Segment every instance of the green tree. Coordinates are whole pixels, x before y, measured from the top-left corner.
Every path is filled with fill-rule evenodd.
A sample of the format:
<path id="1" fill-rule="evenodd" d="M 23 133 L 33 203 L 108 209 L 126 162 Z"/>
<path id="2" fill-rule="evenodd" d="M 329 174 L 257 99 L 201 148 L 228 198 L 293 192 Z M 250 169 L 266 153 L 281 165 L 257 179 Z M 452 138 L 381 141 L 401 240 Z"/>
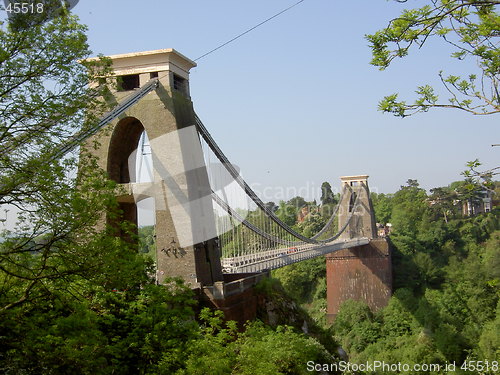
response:
<path id="1" fill-rule="evenodd" d="M 305 217 L 304 221 L 303 221 L 296 226 L 302 233 L 306 237 L 311 238 L 321 230 L 325 226 L 325 221 L 321 215 L 317 212 L 312 212 Z"/>
<path id="2" fill-rule="evenodd" d="M 445 76 L 441 70 L 439 76 L 449 96 L 445 101 L 440 100 L 433 87 L 426 85 L 419 86 L 416 91 L 418 98 L 411 104 L 404 101 L 398 101 L 398 94 L 386 96 L 379 104 L 379 110 L 403 117 L 419 112 L 424 112 L 432 108 L 456 108 L 477 115 L 500 113 L 499 75 L 500 71 L 500 53 L 498 49 L 498 38 L 500 30 L 500 16 L 497 12 L 498 0 L 432 0 L 420 8 L 403 10 L 400 16 L 390 21 L 387 27 L 371 35 L 366 36 L 372 50 L 372 64 L 383 70 L 389 66 L 395 58 L 402 58 L 408 55 L 411 49 L 420 48 L 431 38 L 440 38 L 455 49 L 451 56 L 459 60 L 476 59 L 480 73 L 479 77 L 472 73 L 464 77 L 452 75 Z M 406 0 L 395 0 L 402 3 Z"/>
<path id="3" fill-rule="evenodd" d="M 297 221 L 297 217 L 300 208 L 306 204 L 305 200 L 301 197 L 295 197 L 286 202 L 280 200 L 278 209 L 276 211 L 276 216 L 282 221 L 288 225 L 291 226 L 295 225 Z"/>
<path id="4" fill-rule="evenodd" d="M 496 167 L 488 170 L 482 171 L 477 170 L 482 165 L 478 159 L 473 160 L 466 163 L 468 169 L 460 173 L 464 176 L 467 187 L 470 190 L 476 190 L 480 187 L 495 193 L 495 184 L 493 180 L 494 176 L 499 174 L 500 167 Z"/>
<path id="5" fill-rule="evenodd" d="M 375 214 L 375 218 L 377 222 L 382 224 L 386 224 L 391 222 L 392 208 L 392 196 L 387 194 L 379 193 L 381 194 L 374 193 L 370 193 L 370 197 L 372 201 Z"/>
<path id="6" fill-rule="evenodd" d="M 316 258 L 296 263 L 290 265 L 273 271 L 273 276 L 279 280 L 288 294 L 300 303 L 311 302 L 316 288 L 321 284 L 325 282 L 326 272 L 325 258 L 321 257 Z"/>
<path id="7" fill-rule="evenodd" d="M 3 338 L 0 344 L 0 370 L 6 374 L 30 373 L 35 374 L 156 374 L 160 373 L 171 374 L 185 364 L 187 357 L 187 348 L 191 341 L 198 338 L 199 327 L 194 319 L 193 304 L 193 292 L 177 280 L 170 283 L 164 287 L 153 285 L 145 285 L 140 289 L 107 291 L 102 288 L 79 288 L 81 299 L 70 298 L 68 293 L 61 291 L 57 296 L 53 294 L 47 298 L 37 301 L 36 305 L 24 305 L 19 307 L 15 314 L 1 314 L 2 321 L 0 332 Z"/>
<path id="8" fill-rule="evenodd" d="M 302 197 L 298 196 L 291 198 L 287 203 L 287 205 L 294 207 L 297 211 L 301 208 L 307 205 L 307 202 Z"/>
<path id="9" fill-rule="evenodd" d="M 438 217 L 443 216 L 445 222 L 447 223 L 449 218 L 453 216 L 457 209 L 454 201 L 458 198 L 456 192 L 449 188 L 441 187 L 430 189 L 431 194 L 429 198 L 430 207 L 433 212 L 435 212 Z"/>
<path id="10" fill-rule="evenodd" d="M 140 251 L 142 253 L 147 254 L 153 259 L 155 259 L 155 255 L 156 247 L 155 248 L 156 241 L 155 226 L 146 226 L 138 228 L 138 236 Z"/>
<path id="11" fill-rule="evenodd" d="M 83 26 L 72 16 L 64 12 L 53 20 L 23 28 L 19 26 L 14 31 L 3 23 L 0 29 L 0 154 L 0 205 L 14 205 L 19 212 L 17 225 L 13 231 L 1 233 L 5 239 L 0 246 L 0 269 L 4 292 L 0 301 L 0 309 L 9 309 L 32 300 L 44 298 L 75 278 L 93 279 L 112 287 L 121 287 L 129 282 L 120 272 L 121 265 L 127 268 L 134 264 L 140 274 L 143 268 L 130 247 L 109 236 L 106 228 L 97 229 L 97 224 L 104 213 L 116 207 L 113 190 L 114 186 L 97 167 L 95 161 L 82 150 L 79 160 L 74 156 L 64 156 L 56 151 L 68 142 L 74 133 L 92 126 L 104 105 L 100 99 L 106 92 L 102 87 L 90 87 L 88 83 L 110 72 L 107 62 L 85 62 L 85 58 L 90 55 Z M 112 258 L 120 251 L 123 255 L 111 266 Z M 78 179 L 70 177 L 79 166 Z M 128 278 L 137 282 L 136 273 Z"/>
<path id="12" fill-rule="evenodd" d="M 275 202 L 269 201 L 271 202 L 266 202 L 265 205 L 271 212 L 276 212 L 279 207 L 277 206 Z"/>
<path id="13" fill-rule="evenodd" d="M 327 182 L 323 182 L 321 186 L 321 190 L 322 192 L 320 200 L 321 200 L 322 205 L 331 204 L 335 204 L 336 202 L 335 196 L 332 190 L 331 185 Z"/>
<path id="14" fill-rule="evenodd" d="M 457 198 L 462 202 L 466 202 L 469 210 L 469 215 L 475 215 L 475 206 L 480 203 L 485 196 L 485 191 L 490 191 L 494 194 L 494 184 L 492 180 L 494 174 L 493 170 L 487 171 L 482 173 L 477 171 L 477 169 L 481 164 L 477 159 L 466 163 L 468 169 L 460 173 L 464 176 L 464 180 L 454 186 L 457 194 Z"/>
<path id="15" fill-rule="evenodd" d="M 334 326 L 334 332 L 349 353 L 350 359 L 357 362 L 379 360 L 390 362 L 399 361 L 406 363 L 443 363 L 453 361 L 461 363 L 465 360 L 479 360 L 498 357 L 498 291 L 500 286 L 497 260 L 499 251 L 498 210 L 466 219 L 450 219 L 447 224 L 439 218 L 429 219 L 432 224 L 428 227 L 419 226 L 414 253 L 401 254 L 404 262 L 397 260 L 394 266 L 396 290 L 388 306 L 373 315 L 367 310 L 363 310 L 363 304 L 342 306 Z M 445 231 L 445 240 L 423 240 L 435 236 L 432 227 L 440 227 L 438 232 Z M 397 281 L 402 277 L 406 284 Z M 407 288 L 398 288 L 398 286 L 410 286 Z"/>
<path id="16" fill-rule="evenodd" d="M 418 228 L 418 224 L 420 223 L 427 208 L 426 198 L 427 199 L 426 191 L 421 188 L 416 180 L 409 179 L 406 186 L 401 186 L 400 190 L 394 194 L 392 201 L 393 206 L 391 218 L 395 232 L 401 235 L 406 235 L 415 238 Z"/>
<path id="17" fill-rule="evenodd" d="M 333 324 L 333 330 L 336 338 L 340 340 L 343 348 L 353 354 L 364 350 L 368 344 L 375 342 L 380 337 L 379 326 L 375 321 L 372 313 L 366 303 L 360 301 L 348 300 L 342 304 Z"/>
<path id="18" fill-rule="evenodd" d="M 321 344 L 314 339 L 294 331 L 292 327 L 284 326 L 279 326 L 274 330 L 259 322 L 249 322 L 242 333 L 237 332 L 234 322 L 222 323 L 222 313 L 213 314 L 204 309 L 201 315 L 204 324 L 198 340 L 191 342 L 188 351 L 189 356 L 185 367 L 174 374 L 181 375 L 204 375 L 208 374 L 227 375 L 233 374 L 246 375 L 260 374 L 265 375 L 308 374 L 305 364 L 309 361 L 314 361 L 318 363 L 326 363 L 331 356 Z"/>

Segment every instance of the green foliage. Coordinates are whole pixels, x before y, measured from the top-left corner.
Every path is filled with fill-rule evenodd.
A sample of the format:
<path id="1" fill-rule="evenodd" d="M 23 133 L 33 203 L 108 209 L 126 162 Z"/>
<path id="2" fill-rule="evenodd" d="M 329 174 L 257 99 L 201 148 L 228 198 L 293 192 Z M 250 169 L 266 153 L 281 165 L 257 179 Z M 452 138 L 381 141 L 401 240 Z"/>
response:
<path id="1" fill-rule="evenodd" d="M 287 205 L 294 207 L 297 209 L 299 209 L 305 206 L 306 206 L 307 202 L 302 197 L 298 196 L 291 198 L 287 203 Z"/>
<path id="2" fill-rule="evenodd" d="M 15 192 L 32 192 L 21 187 L 34 168 L 40 168 L 42 164 L 39 159 L 53 151 L 55 147 L 70 136 L 74 131 L 91 126 L 101 110 L 105 110 L 104 103 L 97 98 L 106 92 L 104 87 L 89 88 L 88 82 L 109 73 L 109 61 L 103 59 L 97 62 L 82 61 L 90 55 L 85 34 L 85 27 L 78 24 L 74 17 L 64 15 L 42 25 L 36 25 L 13 32 L 0 23 L 0 108 L 2 112 L 2 119 L 0 123 L 0 142 L 2 153 L 2 185 L 1 191 L 4 203 L 8 194 Z M 17 163 L 17 181 L 12 181 L 15 177 L 8 174 Z M 92 108 L 92 113 L 85 111 Z"/>
<path id="3" fill-rule="evenodd" d="M 213 313 L 208 309 L 203 309 L 200 316 L 203 325 L 197 339 L 191 342 L 187 349 L 188 355 L 184 369 L 180 370 L 174 373 L 181 375 L 197 375 L 214 374 L 218 375 L 227 374 L 231 374 L 232 370 L 237 359 L 237 353 L 234 349 L 236 339 L 238 335 L 234 322 L 230 322 L 224 327 L 222 312 L 218 311 Z M 161 373 L 169 374 L 174 372 L 168 372 L 166 368 L 161 367 Z"/>
<path id="4" fill-rule="evenodd" d="M 297 218 L 298 212 L 300 207 L 298 207 L 294 205 L 288 204 L 284 201 L 280 201 L 278 209 L 276 211 L 276 215 L 280 220 L 286 224 L 291 227 L 291 226 L 295 225 Z"/>
<path id="5" fill-rule="evenodd" d="M 482 190 L 494 191 L 495 187 L 495 183 L 492 178 L 499 173 L 498 171 L 500 167 L 496 167 L 485 171 L 477 171 L 481 164 L 477 158 L 473 161 L 469 161 L 466 165 L 468 169 L 461 173 L 465 179 L 464 184 L 458 187 L 463 196 L 462 200 L 477 200 Z"/>
<path id="6" fill-rule="evenodd" d="M 315 202 L 307 202 L 301 197 L 297 196 L 286 202 L 280 201 L 278 209 L 276 211 L 276 216 L 282 221 L 307 236 L 307 234 L 303 232 L 307 230 L 307 233 L 311 236 L 317 233 L 323 226 L 324 219 L 318 212 L 318 208 Z M 306 209 L 309 214 L 305 218 L 307 222 L 301 227 L 296 227 L 299 214 L 303 209 Z"/>
<path id="7" fill-rule="evenodd" d="M 174 373 L 178 375 L 202 375 L 211 374 L 218 375 L 231 374 L 246 375 L 261 374 L 265 375 L 294 374 L 307 374 L 305 363 L 311 360 L 319 362 L 328 360 L 329 354 L 321 344 L 314 339 L 294 331 L 291 327 L 279 326 L 274 330 L 257 321 L 248 323 L 244 332 L 238 333 L 233 322 L 223 323 L 221 314 L 203 310 L 201 316 L 204 326 L 200 334 L 200 338 L 192 342 L 188 349 L 188 357 L 185 368 Z"/>
<path id="8" fill-rule="evenodd" d="M 419 8 L 403 10 L 400 16 L 390 21 L 387 27 L 371 35 L 366 36 L 372 51 L 372 64 L 383 70 L 389 66 L 394 59 L 406 57 L 412 49 L 422 47 L 429 38 L 439 38 L 454 47 L 451 57 L 461 60 L 472 58 L 477 60 L 479 70 L 481 75 L 479 79 L 476 74 L 470 74 L 465 78 L 452 75 L 445 77 L 442 71 L 438 72 L 440 79 L 446 91 L 450 94 L 447 101 L 440 101 L 432 86 L 422 85 L 416 89 L 417 99 L 411 104 L 398 100 L 398 94 L 387 95 L 379 104 L 379 110 L 403 117 L 434 108 L 454 108 L 478 115 L 491 114 L 500 112 L 500 98 L 498 92 L 500 65 L 500 53 L 496 42 L 500 29 L 500 15 L 495 11 L 499 1 L 476 1 L 443 0 L 429 2 Z"/>
<path id="9" fill-rule="evenodd" d="M 309 238 L 313 237 L 316 234 L 325 226 L 326 222 L 325 217 L 320 214 L 314 207 L 313 209 L 314 211 L 309 213 L 304 219 L 301 223 L 297 224 L 296 228 L 305 236 Z"/>
<path id="10" fill-rule="evenodd" d="M 36 306 L 27 305 L 2 312 L 1 336 L 5 339 L 0 346 L 0 354 L 3 372 L 8 374 L 37 373 L 65 374 L 70 373 L 93 374 L 130 374 L 134 373 L 147 374 L 156 374 L 160 363 L 163 369 L 169 368 L 169 373 L 182 366 L 185 360 L 184 354 L 188 341 L 196 337 L 198 326 L 194 320 L 192 292 L 178 281 L 174 281 L 167 286 L 146 285 L 139 289 L 108 291 L 83 283 L 77 287 L 81 295 L 81 300 L 76 300 L 62 289 L 60 294 L 49 299 L 39 300 Z"/>
<path id="11" fill-rule="evenodd" d="M 415 224 L 421 222 L 424 215 L 428 207 L 426 201 L 427 196 L 425 190 L 421 189 L 415 180 L 408 180 L 407 185 L 402 187 L 399 191 L 395 193 L 392 202 L 393 207 L 391 217 L 391 222 L 396 233 L 400 235 L 413 237 L 416 235 L 417 227 Z"/>
<path id="12" fill-rule="evenodd" d="M 376 222 L 380 223 L 384 225 L 391 221 L 392 207 L 392 200 L 390 195 L 383 194 L 371 193 L 370 195 L 375 213 Z"/>
<path id="13" fill-rule="evenodd" d="M 373 315 L 369 308 L 365 303 L 359 301 L 349 300 L 344 302 L 339 312 L 336 317 L 333 327 L 336 336 L 340 341 L 343 348 L 350 352 L 360 352 L 369 344 L 375 342 L 380 336 L 379 328 L 373 319 Z"/>
<path id="14" fill-rule="evenodd" d="M 155 226 L 146 226 L 138 228 L 139 249 L 141 253 L 146 254 L 152 259 L 156 259 L 156 241 Z"/>
<path id="15" fill-rule="evenodd" d="M 460 213 L 460 189 L 467 181 L 456 182 L 447 187 L 432 189 L 430 196 L 421 188 L 416 180 L 409 180 L 399 191 L 392 195 L 376 194 L 371 195 L 377 221 L 392 224 L 390 239 L 393 245 L 394 294 L 386 308 L 374 313 L 363 302 L 349 301 L 343 304 L 331 329 L 335 338 L 348 353 L 351 362 L 356 363 L 379 361 L 414 364 L 429 363 L 444 364 L 453 360 L 460 364 L 465 360 L 481 360 L 498 358 L 498 298 L 500 289 L 500 278 L 498 262 L 500 245 L 500 210 L 463 219 Z M 286 291 L 305 307 L 312 316 L 319 317 L 326 304 L 324 278 L 325 265 L 318 261 L 315 265 L 310 261 L 288 266 L 273 272 Z M 307 220 L 314 220 L 314 215 L 309 215 L 296 228 L 307 228 Z"/>
<path id="16" fill-rule="evenodd" d="M 333 193 L 331 186 L 328 182 L 323 182 L 321 186 L 321 188 L 322 194 L 320 199 L 322 204 L 322 205 L 329 204 L 335 204 L 336 202 L 335 196 Z"/>
<path id="17" fill-rule="evenodd" d="M 0 24 L 0 111 L 2 115 L 0 122 L 0 205 L 12 204 L 19 212 L 17 225 L 13 231 L 3 231 L 1 235 L 5 239 L 0 245 L 0 276 L 2 280 L 0 299 L 0 310 L 7 310 L 59 294 L 64 285 L 68 285 L 68 293 L 79 294 L 77 285 L 84 281 L 90 281 L 109 288 L 137 285 L 145 280 L 144 274 L 147 264 L 138 259 L 130 245 L 110 236 L 111 228 L 97 225 L 102 219 L 104 213 L 116 211 L 117 207 L 114 196 L 115 185 L 107 180 L 95 161 L 82 148 L 79 160 L 72 155 L 54 157 L 54 152 L 76 132 L 93 125 L 104 105 L 98 98 L 106 93 L 101 87 L 91 88 L 87 84 L 98 76 L 109 73 L 109 62 L 104 60 L 89 62 L 83 60 L 90 55 L 83 28 L 76 19 L 64 13 L 51 21 L 23 28 L 18 25 L 15 31 Z M 78 166 L 79 170 L 78 178 L 71 178 Z"/>
<path id="18" fill-rule="evenodd" d="M 182 366 L 186 342 L 196 335 L 198 327 L 194 320 L 192 292 L 176 280 L 167 286 L 152 285 L 149 276 L 151 263 L 143 258 L 132 244 L 115 237 L 117 229 L 126 233 L 133 239 L 134 228 L 127 224 L 111 227 L 105 226 L 105 213 L 111 221 L 120 214 L 115 198 L 117 186 L 108 180 L 93 158 L 82 148 L 78 159 L 73 155 L 54 158 L 56 150 L 67 142 L 72 134 L 95 124 L 96 118 L 104 107 L 98 98 L 107 93 L 101 87 L 89 88 L 89 82 L 110 72 L 106 61 L 90 62 L 83 60 L 89 56 L 84 27 L 64 12 L 51 21 L 24 28 L 22 23 L 16 25 L 15 32 L 2 24 L 0 30 L 0 93 L 0 205 L 12 204 L 20 211 L 15 230 L 2 232 L 0 250 L 0 372 L 8 374 L 108 374 L 157 373 L 158 364 L 170 369 L 167 373 Z M 78 166 L 78 176 L 73 176 Z"/>
<path id="19" fill-rule="evenodd" d="M 447 223 L 449 218 L 457 218 L 459 210 L 455 202 L 458 198 L 457 192 L 449 187 L 439 187 L 430 190 L 431 194 L 428 200 L 430 204 L 430 209 L 436 219 L 442 216 Z"/>
<path id="20" fill-rule="evenodd" d="M 278 326 L 274 332 L 260 323 L 253 323 L 247 327 L 245 332 L 240 340 L 240 350 L 234 372 L 234 374 L 248 375 L 259 374 L 265 375 L 296 374 L 308 374 L 305 363 L 312 360 L 318 363 L 326 363 L 329 359 L 330 355 L 319 342 L 312 338 L 295 332 L 289 327 Z"/>
<path id="21" fill-rule="evenodd" d="M 438 217 L 423 215 L 414 224 L 414 230 L 401 235 L 398 225 L 406 226 L 406 220 L 396 221 L 395 232 L 390 238 L 394 240 L 393 267 L 395 292 L 387 307 L 373 314 L 363 302 L 348 301 L 343 304 L 333 326 L 335 337 L 349 354 L 351 362 L 360 362 L 377 360 L 392 363 L 443 363 L 455 361 L 459 364 L 466 360 L 490 360 L 499 358 L 499 304 L 500 288 L 498 260 L 500 245 L 500 209 L 492 212 L 465 219 L 451 219 L 446 223 Z M 421 193 L 414 182 L 394 194 L 399 198 L 394 204 L 403 204 L 406 199 L 420 201 Z M 414 215 L 414 210 L 409 210 L 408 215 Z"/>
<path id="22" fill-rule="evenodd" d="M 480 335 L 477 353 L 477 358 L 500 358 L 500 300 L 497 308 L 496 315 L 495 319 L 485 324 Z"/>
<path id="23" fill-rule="evenodd" d="M 312 259 L 292 264 L 288 266 L 273 271 L 273 276 L 279 280 L 289 295 L 300 303 L 305 303 L 312 302 L 312 299 L 317 288 L 324 288 L 326 273 L 325 259 L 322 257 L 318 257 Z"/>

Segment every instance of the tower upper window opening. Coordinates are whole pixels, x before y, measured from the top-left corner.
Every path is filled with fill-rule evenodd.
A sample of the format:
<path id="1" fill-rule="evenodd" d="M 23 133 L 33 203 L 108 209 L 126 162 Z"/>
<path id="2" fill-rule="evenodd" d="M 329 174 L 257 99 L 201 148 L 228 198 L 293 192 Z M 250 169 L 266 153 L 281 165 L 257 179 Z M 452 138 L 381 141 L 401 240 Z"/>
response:
<path id="1" fill-rule="evenodd" d="M 187 94 L 187 80 L 180 76 L 176 74 L 173 74 L 173 86 L 175 90 L 179 91 L 184 94 Z"/>
<path id="2" fill-rule="evenodd" d="M 135 89 L 140 87 L 140 83 L 139 74 L 135 74 L 131 75 L 126 75 L 117 77 L 118 82 L 118 91 L 127 91 Z"/>

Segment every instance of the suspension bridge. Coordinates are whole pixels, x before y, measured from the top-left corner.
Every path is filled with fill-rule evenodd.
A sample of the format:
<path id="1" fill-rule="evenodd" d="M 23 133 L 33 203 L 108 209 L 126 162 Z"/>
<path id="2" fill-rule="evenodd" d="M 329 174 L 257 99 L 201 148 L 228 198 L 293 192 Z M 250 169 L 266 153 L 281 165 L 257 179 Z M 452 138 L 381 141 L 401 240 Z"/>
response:
<path id="1" fill-rule="evenodd" d="M 379 245 L 366 175 L 342 177 L 340 198 L 325 225 L 313 236 L 308 237 L 298 232 L 281 220 L 270 206 L 265 204 L 241 176 L 237 168 L 226 156 L 194 111 L 189 92 L 189 70 L 197 64 L 172 49 L 111 56 L 114 71 L 120 86 L 114 92 L 114 107 L 96 126 L 74 136 L 60 149 L 53 152 L 56 159 L 85 142 L 90 144 L 97 140 L 101 146 L 94 151 L 103 169 L 121 186 L 117 196 L 123 216 L 119 219 L 137 224 L 137 202 L 147 197 L 155 198 L 157 280 L 161 284 L 166 277 L 181 276 L 190 287 L 202 289 L 220 308 L 232 297 L 245 294 L 265 272 L 318 256 L 326 256 L 329 280 L 335 280 L 335 286 L 327 281 L 329 292 L 329 308 L 348 298 L 363 298 L 376 307 L 384 304 L 390 294 L 391 282 L 390 255 L 387 245 Z M 144 132 L 149 137 L 154 178 L 149 183 L 138 182 L 135 170 L 137 149 Z M 246 296 L 239 299 L 239 314 Z"/>

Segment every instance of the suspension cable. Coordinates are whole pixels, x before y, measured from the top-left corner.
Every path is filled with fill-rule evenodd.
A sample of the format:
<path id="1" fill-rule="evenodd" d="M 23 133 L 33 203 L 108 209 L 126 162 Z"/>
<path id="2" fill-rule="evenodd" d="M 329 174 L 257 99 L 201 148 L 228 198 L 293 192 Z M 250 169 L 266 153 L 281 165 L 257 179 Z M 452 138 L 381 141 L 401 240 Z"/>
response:
<path id="1" fill-rule="evenodd" d="M 243 218 L 234 210 L 222 199 L 214 192 L 212 190 L 212 197 L 215 202 L 222 208 L 234 219 L 235 219 L 252 231 L 261 236 L 265 238 L 274 242 L 283 244 L 288 245 L 297 245 L 303 242 L 291 242 L 280 238 L 261 230 L 258 226 L 254 225 L 247 220 Z"/>
<path id="2" fill-rule="evenodd" d="M 321 230 L 319 233 L 311 238 L 306 237 L 292 229 L 285 223 L 280 220 L 264 203 L 242 178 L 232 164 L 219 147 L 206 128 L 199 117 L 195 115 L 197 126 L 200 134 L 213 152 L 226 169 L 245 192 L 259 208 L 263 210 L 269 218 L 270 218 L 283 229 L 288 233 L 306 243 L 322 243 L 323 241 L 317 240 L 318 236 L 325 232 L 333 222 L 336 214 L 340 206 L 341 200 L 339 202 L 328 222 Z M 343 197 L 345 190 L 343 190 L 341 199 Z"/>
<path id="3" fill-rule="evenodd" d="M 244 219 L 225 202 L 214 192 L 212 190 L 212 197 L 215 202 L 222 208 L 232 217 L 241 223 L 249 229 L 255 233 L 265 238 L 274 242 L 284 244 L 290 246 L 296 246 L 302 242 L 292 242 L 283 240 L 264 231 Z M 360 194 L 358 194 L 353 204 L 353 207 L 346 222 L 340 230 L 333 236 L 323 240 L 318 241 L 319 243 L 324 244 L 331 242 L 338 238 L 345 230 L 350 223 L 353 217 L 355 212 L 360 204 L 359 201 Z"/>

